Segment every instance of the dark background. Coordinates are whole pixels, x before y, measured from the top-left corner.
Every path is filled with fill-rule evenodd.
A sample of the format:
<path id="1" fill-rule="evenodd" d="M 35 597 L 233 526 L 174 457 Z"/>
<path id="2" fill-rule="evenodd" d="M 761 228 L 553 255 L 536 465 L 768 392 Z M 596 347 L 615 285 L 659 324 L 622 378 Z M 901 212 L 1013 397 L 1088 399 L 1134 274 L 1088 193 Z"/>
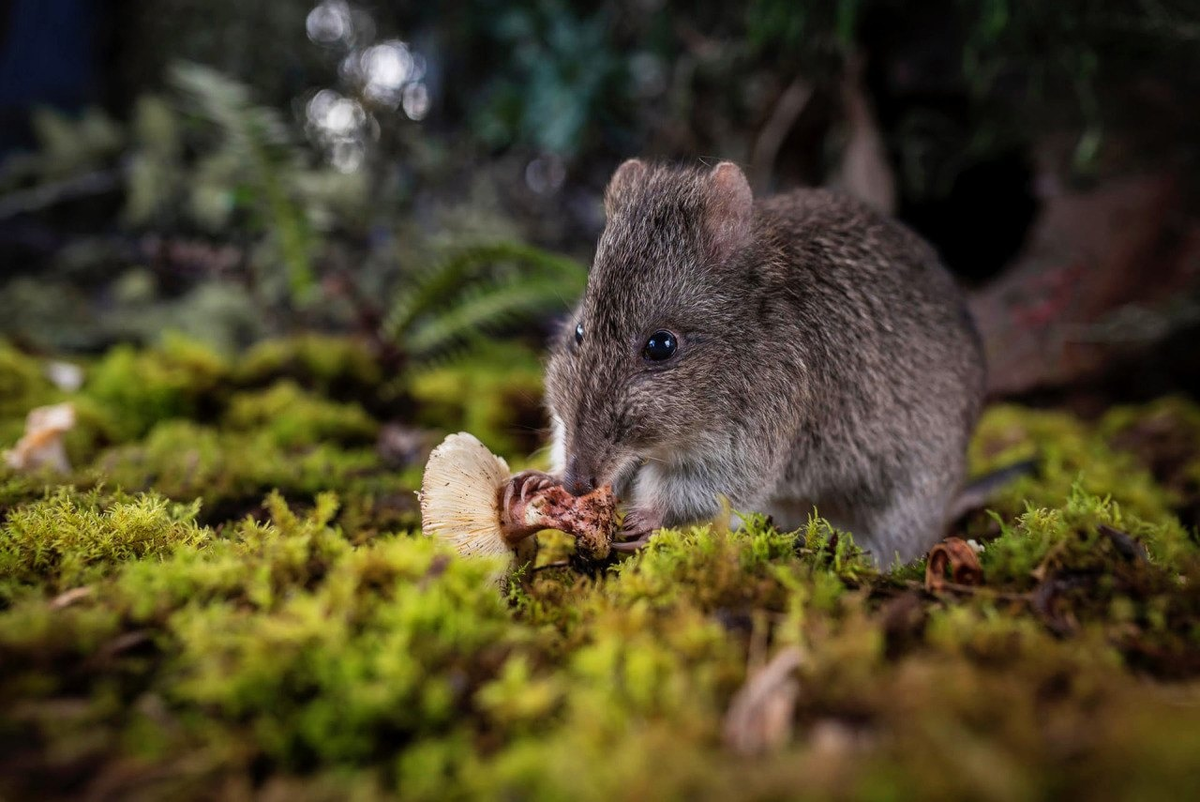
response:
<path id="1" fill-rule="evenodd" d="M 886 208 L 928 237 L 968 288 L 989 349 L 994 393 L 1093 404 L 1178 390 L 1196 392 L 1200 310 L 1200 233 L 1196 213 L 1200 109 L 1200 10 L 1192 2 L 891 2 L 884 0 L 670 4 L 662 1 L 501 3 L 472 0 L 442 3 L 12 0 L 0 4 L 0 333 L 32 352 L 95 352 L 121 341 L 152 342 L 171 327 L 234 351 L 266 335 L 311 328 L 360 331 L 401 362 L 418 356 L 399 331 L 384 324 L 414 276 L 475 245 L 530 246 L 586 263 L 603 220 L 599 197 L 611 171 L 627 156 L 739 161 L 759 192 L 831 183 Z M 513 336 L 538 345 L 574 282 L 492 254 L 463 274 L 485 294 L 501 286 L 520 300 L 475 328 L 486 337 Z M 453 348 L 471 347 L 466 335 L 451 338 Z"/>

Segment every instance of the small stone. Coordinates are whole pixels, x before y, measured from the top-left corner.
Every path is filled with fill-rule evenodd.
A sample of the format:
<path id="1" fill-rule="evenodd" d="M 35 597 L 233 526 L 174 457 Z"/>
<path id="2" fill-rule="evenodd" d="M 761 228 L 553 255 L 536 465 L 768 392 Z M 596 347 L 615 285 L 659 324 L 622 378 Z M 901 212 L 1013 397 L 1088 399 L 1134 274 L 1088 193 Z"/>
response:
<path id="1" fill-rule="evenodd" d="M 60 390 L 66 392 L 74 392 L 80 389 L 84 380 L 84 373 L 81 367 L 72 363 L 61 361 L 51 361 L 45 367 L 45 376 Z"/>

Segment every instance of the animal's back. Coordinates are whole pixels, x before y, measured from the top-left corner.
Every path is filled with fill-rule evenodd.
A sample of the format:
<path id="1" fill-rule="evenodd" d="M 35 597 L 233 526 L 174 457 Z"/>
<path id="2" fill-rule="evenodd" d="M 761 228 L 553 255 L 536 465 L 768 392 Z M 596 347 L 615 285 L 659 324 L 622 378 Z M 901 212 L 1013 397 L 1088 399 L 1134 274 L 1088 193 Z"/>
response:
<path id="1" fill-rule="evenodd" d="M 776 257 L 765 262 L 771 284 L 796 314 L 783 316 L 796 327 L 795 338 L 807 344 L 802 392 L 807 413 L 796 437 L 789 466 L 772 494 L 774 511 L 792 525 L 816 503 L 820 512 L 867 541 L 885 563 L 896 551 L 906 560 L 923 551 L 941 532 L 945 512 L 965 473 L 965 449 L 981 406 L 985 381 L 982 349 L 962 295 L 932 248 L 913 232 L 849 198 L 823 190 L 804 190 L 764 200 L 756 206 L 759 227 Z"/>

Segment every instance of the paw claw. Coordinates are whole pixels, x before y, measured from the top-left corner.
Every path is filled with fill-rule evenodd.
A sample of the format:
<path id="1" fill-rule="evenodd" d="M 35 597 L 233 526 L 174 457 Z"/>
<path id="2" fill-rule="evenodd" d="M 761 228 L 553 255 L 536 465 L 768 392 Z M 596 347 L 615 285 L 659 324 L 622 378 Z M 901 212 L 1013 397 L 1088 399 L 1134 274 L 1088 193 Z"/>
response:
<path id="1" fill-rule="evenodd" d="M 521 503 L 527 501 L 529 495 L 558 484 L 558 480 L 554 477 L 541 471 L 527 470 L 514 475 L 506 485 L 504 500 L 506 507 L 512 504 L 514 494 Z"/>
<path id="2" fill-rule="evenodd" d="M 618 552 L 631 553 L 639 550 L 647 545 L 655 532 L 652 530 L 641 535 L 635 539 L 615 542 L 611 544 L 611 549 Z"/>
<path id="3" fill-rule="evenodd" d="M 644 546 L 660 526 L 656 517 L 635 511 L 627 514 L 612 546 L 617 551 L 634 551 Z"/>

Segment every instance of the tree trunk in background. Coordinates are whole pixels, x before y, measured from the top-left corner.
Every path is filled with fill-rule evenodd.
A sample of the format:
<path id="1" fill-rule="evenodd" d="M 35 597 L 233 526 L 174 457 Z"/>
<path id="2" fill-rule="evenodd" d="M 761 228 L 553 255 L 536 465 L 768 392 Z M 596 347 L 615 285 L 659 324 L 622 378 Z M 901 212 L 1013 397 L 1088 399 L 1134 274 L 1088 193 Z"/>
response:
<path id="1" fill-rule="evenodd" d="M 994 281 L 973 295 L 970 304 L 985 343 L 989 366 L 989 390 L 994 397 L 1010 396 L 1099 378 L 1108 371 L 1200 321 L 1200 220 L 1186 208 L 1181 182 L 1169 171 L 1109 178 L 1088 190 L 1066 190 L 1051 170 L 1039 171 L 1038 190 L 1042 205 L 1022 254 Z"/>

